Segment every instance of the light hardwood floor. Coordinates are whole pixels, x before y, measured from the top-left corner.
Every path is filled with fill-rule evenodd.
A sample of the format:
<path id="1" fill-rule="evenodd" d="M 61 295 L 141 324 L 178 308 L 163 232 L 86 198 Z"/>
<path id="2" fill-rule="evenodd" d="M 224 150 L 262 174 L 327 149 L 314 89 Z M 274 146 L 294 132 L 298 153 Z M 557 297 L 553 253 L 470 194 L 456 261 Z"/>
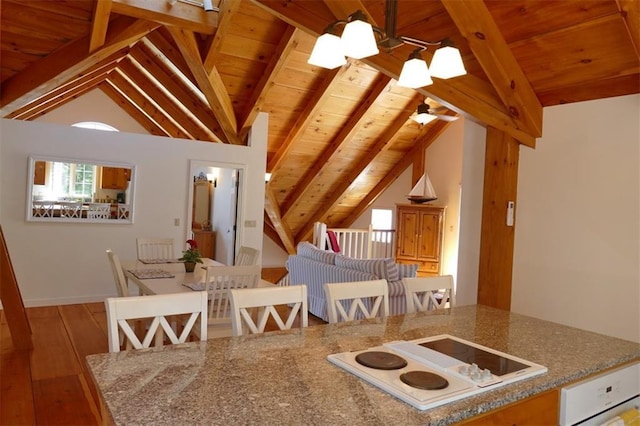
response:
<path id="1" fill-rule="evenodd" d="M 87 355 L 108 352 L 105 306 L 102 302 L 82 304 L 44 307 L 27 309 L 34 347 L 31 351 L 14 350 L 4 312 L 0 310 L 0 425 L 100 425 L 98 398 L 84 360 Z M 309 315 L 309 325 L 323 324 L 322 320 Z M 268 330 L 278 329 L 273 325 Z"/>

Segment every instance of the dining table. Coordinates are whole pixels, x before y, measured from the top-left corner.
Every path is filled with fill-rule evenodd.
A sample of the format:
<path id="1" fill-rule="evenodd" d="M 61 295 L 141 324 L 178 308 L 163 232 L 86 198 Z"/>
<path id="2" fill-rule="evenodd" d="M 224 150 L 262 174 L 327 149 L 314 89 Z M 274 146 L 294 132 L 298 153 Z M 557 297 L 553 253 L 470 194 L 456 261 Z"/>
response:
<path id="1" fill-rule="evenodd" d="M 224 264 L 209 258 L 203 258 L 203 264 L 197 264 L 193 272 L 185 272 L 184 263 L 174 259 L 169 259 L 150 262 L 146 262 L 138 260 L 125 260 L 120 263 L 125 273 L 128 283 L 132 283 L 138 287 L 140 295 L 149 295 L 166 294 L 195 291 L 187 285 L 192 284 L 194 288 L 198 288 L 197 285 L 205 281 L 207 267 L 218 266 L 226 266 Z M 275 285 L 261 278 L 256 285 L 259 287 L 265 287 Z"/>

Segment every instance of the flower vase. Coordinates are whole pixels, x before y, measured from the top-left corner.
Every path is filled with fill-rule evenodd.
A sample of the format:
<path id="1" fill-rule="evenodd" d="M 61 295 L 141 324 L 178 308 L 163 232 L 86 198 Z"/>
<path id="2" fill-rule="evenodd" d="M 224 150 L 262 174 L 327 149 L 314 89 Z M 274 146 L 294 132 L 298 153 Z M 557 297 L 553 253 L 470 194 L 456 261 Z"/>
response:
<path id="1" fill-rule="evenodd" d="M 185 271 L 188 272 L 193 272 L 195 268 L 196 263 L 194 262 L 184 262 Z"/>

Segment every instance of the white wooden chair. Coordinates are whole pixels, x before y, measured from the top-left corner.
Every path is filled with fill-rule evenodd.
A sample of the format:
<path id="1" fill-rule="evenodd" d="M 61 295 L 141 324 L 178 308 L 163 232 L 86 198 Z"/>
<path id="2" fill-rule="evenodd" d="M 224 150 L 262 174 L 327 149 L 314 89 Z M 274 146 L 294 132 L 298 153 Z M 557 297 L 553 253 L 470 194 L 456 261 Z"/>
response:
<path id="1" fill-rule="evenodd" d="M 232 335 L 231 317 L 230 294 L 230 289 L 251 288 L 256 287 L 261 275 L 261 269 L 260 265 L 246 265 L 242 266 L 210 266 L 206 267 L 205 281 L 205 290 L 208 295 L 209 302 L 208 309 L 208 320 L 210 337 L 228 336 Z"/>
<path id="2" fill-rule="evenodd" d="M 128 204 L 123 204 L 119 203 L 117 207 L 117 219 L 129 219 L 130 211 L 130 205 Z"/>
<path id="3" fill-rule="evenodd" d="M 60 202 L 60 216 L 70 218 L 82 218 L 82 203 L 78 202 Z"/>
<path id="4" fill-rule="evenodd" d="M 455 293 L 453 283 L 453 276 L 449 275 L 444 276 L 422 277 L 403 278 L 402 281 L 405 289 L 405 293 L 407 304 L 407 313 L 419 311 L 425 311 L 433 309 L 444 309 L 448 303 L 448 307 L 453 307 L 455 303 Z"/>
<path id="5" fill-rule="evenodd" d="M 33 211 L 32 210 L 33 217 L 53 217 L 54 207 L 54 202 L 50 201 L 32 201 L 32 205 Z"/>
<path id="6" fill-rule="evenodd" d="M 111 219 L 111 203 L 88 203 L 87 219 Z"/>
<path id="7" fill-rule="evenodd" d="M 356 315 L 360 314 L 365 318 L 375 318 L 381 311 L 383 316 L 389 316 L 389 308 L 388 285 L 386 280 L 382 279 L 380 280 L 334 283 L 324 283 L 324 290 L 326 295 L 327 303 L 328 318 L 330 323 L 336 323 L 342 321 L 352 321 L 356 319 Z M 351 300 L 349 310 L 347 313 L 342 301 Z"/>
<path id="8" fill-rule="evenodd" d="M 296 318 L 300 313 L 300 327 L 308 327 L 308 306 L 306 285 L 295 285 L 287 287 L 268 287 L 237 289 L 230 290 L 233 336 L 239 336 L 243 334 L 243 323 L 247 326 L 249 333 L 263 333 L 269 317 L 273 317 L 280 330 L 291 329 Z M 290 311 L 285 323 L 276 309 L 276 305 L 290 305 Z M 252 308 L 260 308 L 257 321 L 253 320 L 251 313 Z"/>
<path id="9" fill-rule="evenodd" d="M 125 337 L 135 349 L 148 348 L 154 340 L 157 346 L 160 341 L 157 335 L 162 336 L 162 331 L 172 344 L 184 343 L 192 332 L 203 341 L 207 339 L 207 298 L 205 292 L 187 292 L 173 294 L 111 298 L 107 298 L 105 302 L 107 318 L 109 348 L 109 352 L 120 352 L 120 341 L 119 330 L 121 330 Z M 167 320 L 167 316 L 188 314 L 189 316 L 179 337 Z M 129 320 L 152 319 L 150 326 L 144 331 L 142 340 L 137 336 Z M 200 316 L 199 329 L 193 327 Z"/>
<path id="10" fill-rule="evenodd" d="M 169 238 L 136 238 L 137 248 L 137 258 L 142 261 L 161 260 L 175 259 L 174 244 L 173 239 Z"/>
<path id="11" fill-rule="evenodd" d="M 115 281 L 117 293 L 118 297 L 129 297 L 128 282 L 124 274 L 119 258 L 111 249 L 107 249 L 106 251 Z"/>
<path id="12" fill-rule="evenodd" d="M 239 266 L 242 265 L 255 265 L 258 263 L 258 259 L 261 251 L 250 247 L 241 246 L 236 257 L 235 261 L 235 265 Z"/>

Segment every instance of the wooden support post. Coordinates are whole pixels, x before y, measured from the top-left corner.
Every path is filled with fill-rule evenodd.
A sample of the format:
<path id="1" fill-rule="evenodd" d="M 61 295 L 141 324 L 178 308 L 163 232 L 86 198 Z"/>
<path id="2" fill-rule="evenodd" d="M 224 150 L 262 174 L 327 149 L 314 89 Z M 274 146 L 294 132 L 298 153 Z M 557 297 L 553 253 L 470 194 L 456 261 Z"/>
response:
<path id="1" fill-rule="evenodd" d="M 488 127 L 487 132 L 485 161 L 484 184 L 478 287 L 478 303 L 510 311 L 515 225 L 515 218 L 513 226 L 507 226 L 507 207 L 509 202 L 516 203 L 519 154 L 519 142 L 507 134 L 494 128 Z"/>
<path id="2" fill-rule="evenodd" d="M 0 227 L 1 246 L 0 249 L 0 299 L 2 302 L 11 336 L 16 349 L 25 350 L 33 348 L 31 337 L 31 331 L 21 295 L 18 286 L 1 226 Z"/>

